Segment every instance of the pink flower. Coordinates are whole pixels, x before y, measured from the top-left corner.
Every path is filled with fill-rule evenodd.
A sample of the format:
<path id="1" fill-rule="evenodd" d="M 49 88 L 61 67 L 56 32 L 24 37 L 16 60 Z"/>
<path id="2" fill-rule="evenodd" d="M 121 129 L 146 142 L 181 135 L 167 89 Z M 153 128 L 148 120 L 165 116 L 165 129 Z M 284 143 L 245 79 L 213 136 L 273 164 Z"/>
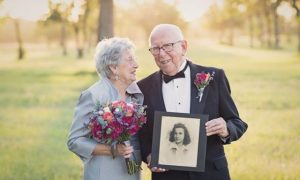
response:
<path id="1" fill-rule="evenodd" d="M 127 108 L 126 115 L 124 116 L 131 117 L 133 115 L 134 111 L 133 106 L 127 106 Z"/>
<path id="2" fill-rule="evenodd" d="M 103 119 L 109 123 L 111 122 L 113 118 L 113 114 L 109 111 L 110 112 L 104 112 L 103 115 Z"/>
<path id="3" fill-rule="evenodd" d="M 97 122 L 99 121 L 93 120 L 91 124 L 90 123 L 91 131 L 92 136 L 98 139 L 101 139 L 102 138 L 101 134 L 102 128 L 100 124 Z"/>
<path id="4" fill-rule="evenodd" d="M 112 108 L 119 108 L 124 109 L 126 107 L 126 103 L 123 101 L 114 101 L 113 103 L 112 101 L 112 105 L 111 103 Z"/>

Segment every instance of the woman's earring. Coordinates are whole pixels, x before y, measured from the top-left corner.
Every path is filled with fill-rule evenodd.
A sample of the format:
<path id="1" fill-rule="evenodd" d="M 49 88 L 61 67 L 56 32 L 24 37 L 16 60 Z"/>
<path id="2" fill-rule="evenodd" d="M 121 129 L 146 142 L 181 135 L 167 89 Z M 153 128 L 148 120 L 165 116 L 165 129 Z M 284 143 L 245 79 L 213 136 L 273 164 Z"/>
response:
<path id="1" fill-rule="evenodd" d="M 117 75 L 115 75 L 115 80 L 119 80 L 119 76 Z"/>

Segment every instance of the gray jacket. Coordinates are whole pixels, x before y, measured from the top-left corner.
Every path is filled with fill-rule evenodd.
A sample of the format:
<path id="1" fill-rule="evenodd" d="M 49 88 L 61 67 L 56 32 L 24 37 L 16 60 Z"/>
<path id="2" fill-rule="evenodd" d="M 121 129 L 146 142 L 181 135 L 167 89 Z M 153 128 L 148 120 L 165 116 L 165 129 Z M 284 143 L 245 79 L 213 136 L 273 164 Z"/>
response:
<path id="1" fill-rule="evenodd" d="M 101 78 L 103 79 L 94 84 L 86 90 L 81 93 L 78 103 L 75 109 L 74 117 L 68 138 L 67 145 L 70 151 L 74 152 L 83 161 L 84 167 L 83 179 L 86 180 L 140 180 L 140 174 L 138 173 L 135 175 L 129 175 L 128 176 L 124 158 L 119 156 L 114 159 L 110 156 L 105 155 L 101 155 L 93 156 L 92 153 L 97 143 L 96 141 L 90 138 L 90 131 L 85 125 L 88 121 L 97 101 L 101 103 L 108 103 L 117 100 L 121 99 L 121 98 L 118 92 L 111 82 L 111 81 L 106 78 Z M 131 98 L 134 98 L 138 103 L 142 104 L 144 99 L 142 94 L 136 83 L 132 83 L 127 89 L 127 93 L 132 94 Z M 138 142 L 137 135 L 136 135 L 131 138 L 131 143 L 135 148 L 134 155 L 138 161 L 139 164 L 141 160 L 139 144 Z"/>

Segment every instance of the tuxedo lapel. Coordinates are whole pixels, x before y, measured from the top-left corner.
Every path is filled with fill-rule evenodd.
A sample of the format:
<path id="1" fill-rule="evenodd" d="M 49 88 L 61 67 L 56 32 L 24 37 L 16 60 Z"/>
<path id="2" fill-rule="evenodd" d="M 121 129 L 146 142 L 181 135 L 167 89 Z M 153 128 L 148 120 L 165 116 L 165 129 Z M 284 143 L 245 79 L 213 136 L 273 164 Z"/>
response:
<path id="1" fill-rule="evenodd" d="M 166 111 L 165 105 L 164 102 L 162 92 L 162 76 L 161 72 L 157 72 L 154 77 L 155 79 L 153 85 L 153 87 L 151 88 L 153 92 L 151 93 L 153 96 L 153 98 L 151 98 L 153 102 L 153 108 L 154 106 L 156 110 L 161 111 Z"/>
<path id="2" fill-rule="evenodd" d="M 202 102 L 199 102 L 199 98 L 200 97 L 196 98 L 198 95 L 198 90 L 195 84 L 194 83 L 195 78 L 197 73 L 204 72 L 204 68 L 200 67 L 198 67 L 193 64 L 189 61 L 191 72 L 191 96 L 190 113 L 193 114 L 201 114 L 203 113 L 206 101 L 208 92 L 209 90 L 209 86 L 205 87 L 201 101 Z"/>

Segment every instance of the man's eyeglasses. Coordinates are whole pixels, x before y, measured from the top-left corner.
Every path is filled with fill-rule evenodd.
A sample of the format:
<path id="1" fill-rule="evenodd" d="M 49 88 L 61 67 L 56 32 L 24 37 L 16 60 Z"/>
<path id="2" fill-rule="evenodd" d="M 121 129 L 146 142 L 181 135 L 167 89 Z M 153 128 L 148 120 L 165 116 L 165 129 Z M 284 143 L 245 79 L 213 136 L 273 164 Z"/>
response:
<path id="1" fill-rule="evenodd" d="M 174 43 L 175 44 L 183 41 L 181 40 L 171 43 L 164 44 L 160 47 L 155 47 L 149 48 L 149 51 L 154 55 L 158 55 L 160 53 L 160 49 L 162 49 L 166 52 L 169 52 L 173 50 Z"/>

